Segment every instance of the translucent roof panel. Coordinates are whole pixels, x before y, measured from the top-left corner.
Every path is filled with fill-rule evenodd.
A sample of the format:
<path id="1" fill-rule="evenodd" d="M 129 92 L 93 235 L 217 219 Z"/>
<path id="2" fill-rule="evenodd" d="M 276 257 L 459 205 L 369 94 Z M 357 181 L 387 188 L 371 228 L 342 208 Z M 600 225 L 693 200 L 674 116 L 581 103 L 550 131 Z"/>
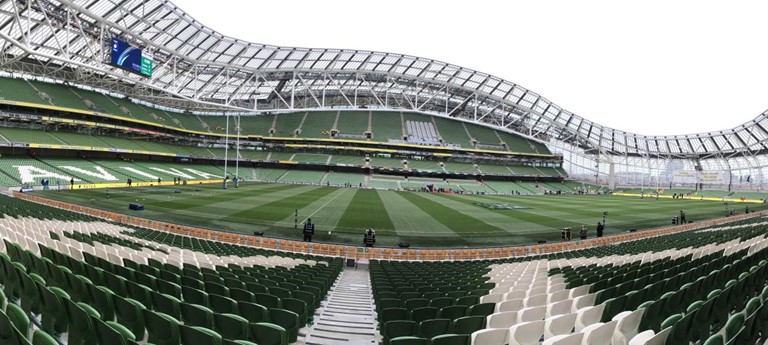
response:
<path id="1" fill-rule="evenodd" d="M 338 49 L 283 47 L 249 42 L 221 34 L 187 14 L 171 2 L 163 0 L 46 0 L 33 2 L 15 1 L 0 2 L 0 37 L 7 43 L 1 48 L 6 62 L 0 68 L 7 71 L 76 82 L 166 106 L 190 110 L 223 111 L 228 109 L 245 110 L 236 104 L 255 104 L 266 108 L 315 107 L 374 105 L 383 108 L 404 108 L 448 114 L 527 134 L 540 141 L 563 140 L 592 151 L 620 155 L 675 157 L 761 153 L 765 151 L 768 138 L 768 121 L 764 112 L 752 121 L 720 132 L 658 137 L 645 136 L 606 127 L 563 109 L 537 93 L 502 78 L 437 60 L 394 53 Z M 152 53 L 155 61 L 154 74 L 151 79 L 108 65 L 111 38 L 118 38 Z M 293 102 L 290 97 L 304 97 L 311 101 Z M 272 103 L 247 103 L 254 100 L 272 100 Z M 325 103 L 316 101 L 317 94 Z"/>

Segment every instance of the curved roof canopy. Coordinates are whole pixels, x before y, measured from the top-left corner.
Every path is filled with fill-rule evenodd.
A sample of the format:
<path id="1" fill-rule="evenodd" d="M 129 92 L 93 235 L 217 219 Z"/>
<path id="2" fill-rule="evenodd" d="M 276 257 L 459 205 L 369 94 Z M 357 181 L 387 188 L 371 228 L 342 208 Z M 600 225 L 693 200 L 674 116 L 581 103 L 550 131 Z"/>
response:
<path id="1" fill-rule="evenodd" d="M 587 154 L 696 159 L 740 157 L 762 154 L 768 150 L 768 111 L 743 125 L 720 132 L 670 136 L 645 136 L 605 127 L 569 112 L 536 93 L 501 78 L 440 61 L 406 55 L 371 51 L 282 47 L 251 43 L 223 35 L 205 26 L 166 0 L 7 0 L 0 3 L 0 70 L 56 79 L 106 90 L 167 107 L 199 111 L 277 111 L 337 107 L 398 108 L 437 113 L 481 122 L 518 132 L 549 142 L 560 141 L 582 148 Z M 151 79 L 109 65 L 111 39 L 115 37 L 143 48 L 154 55 L 155 70 Z"/>

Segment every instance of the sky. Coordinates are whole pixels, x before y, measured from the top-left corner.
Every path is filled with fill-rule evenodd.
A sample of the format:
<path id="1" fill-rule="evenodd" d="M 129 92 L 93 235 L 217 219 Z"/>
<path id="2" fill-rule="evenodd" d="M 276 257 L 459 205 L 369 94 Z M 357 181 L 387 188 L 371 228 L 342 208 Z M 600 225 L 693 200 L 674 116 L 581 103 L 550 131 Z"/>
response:
<path id="1" fill-rule="evenodd" d="M 765 28 L 765 15 L 768 11 L 768 2 L 762 1 L 560 1 L 419 1 L 285 0 L 276 1 L 226 0 L 214 4 L 201 0 L 172 0 L 176 5 L 201 23 L 225 35 L 256 43 L 297 47 L 360 49 L 406 54 L 438 60 L 491 74 L 519 85 L 582 117 L 612 128 L 645 135 L 689 134 L 729 129 L 750 121 L 768 109 L 768 32 Z"/>

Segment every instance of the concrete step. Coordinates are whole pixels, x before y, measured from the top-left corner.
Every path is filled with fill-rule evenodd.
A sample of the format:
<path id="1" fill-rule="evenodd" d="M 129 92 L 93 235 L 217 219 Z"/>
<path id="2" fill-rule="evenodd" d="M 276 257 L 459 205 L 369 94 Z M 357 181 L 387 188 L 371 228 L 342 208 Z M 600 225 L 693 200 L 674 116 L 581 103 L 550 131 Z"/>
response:
<path id="1" fill-rule="evenodd" d="M 381 337 L 377 329 L 375 306 L 370 285 L 370 279 L 368 269 L 345 269 L 329 293 L 327 299 L 321 303 L 321 307 L 317 310 L 314 324 L 306 330 L 306 336 L 304 340 L 306 344 L 315 345 L 345 344 L 352 345 L 374 345 L 380 343 Z"/>

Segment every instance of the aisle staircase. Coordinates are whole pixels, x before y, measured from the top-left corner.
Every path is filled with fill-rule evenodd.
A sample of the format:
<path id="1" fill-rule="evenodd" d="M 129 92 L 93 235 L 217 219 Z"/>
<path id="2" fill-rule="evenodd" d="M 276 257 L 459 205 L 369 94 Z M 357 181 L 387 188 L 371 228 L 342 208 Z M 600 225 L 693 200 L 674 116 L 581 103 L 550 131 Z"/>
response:
<path id="1" fill-rule="evenodd" d="M 315 322 L 309 330 L 305 340 L 306 344 L 313 345 L 347 344 L 352 345 L 365 345 L 378 344 L 380 337 L 376 327 L 376 313 L 370 283 L 370 278 L 367 269 L 361 268 L 357 269 L 348 267 L 342 273 L 326 299 L 316 313 Z"/>

